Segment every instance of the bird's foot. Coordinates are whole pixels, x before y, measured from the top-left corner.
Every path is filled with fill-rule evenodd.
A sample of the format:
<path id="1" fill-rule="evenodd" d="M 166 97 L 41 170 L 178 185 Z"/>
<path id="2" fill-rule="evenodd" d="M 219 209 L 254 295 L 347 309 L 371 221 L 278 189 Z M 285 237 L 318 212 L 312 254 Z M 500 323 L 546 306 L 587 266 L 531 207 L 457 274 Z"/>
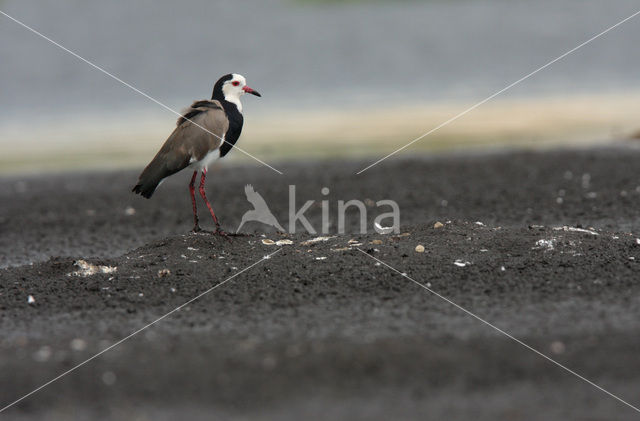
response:
<path id="1" fill-rule="evenodd" d="M 195 225 L 191 231 L 192 232 L 194 233 L 198 233 L 203 231 L 200 227 L 199 225 Z"/>
<path id="2" fill-rule="evenodd" d="M 232 238 L 233 234 L 228 233 L 220 228 L 220 226 L 216 226 L 216 229 L 213 234 L 216 235 L 218 235 L 226 239 L 227 241 L 231 241 L 231 236 Z"/>

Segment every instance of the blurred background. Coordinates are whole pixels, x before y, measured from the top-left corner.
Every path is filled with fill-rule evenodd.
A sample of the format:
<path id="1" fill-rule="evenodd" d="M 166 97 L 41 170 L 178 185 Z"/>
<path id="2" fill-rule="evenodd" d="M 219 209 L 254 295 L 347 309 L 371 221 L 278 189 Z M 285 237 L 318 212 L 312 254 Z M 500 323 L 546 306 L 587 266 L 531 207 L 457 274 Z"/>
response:
<path id="1" fill-rule="evenodd" d="M 392 151 L 637 11 L 637 0 L 446 0 L 392 1 L 252 0 L 231 2 L 206 0 L 179 1 L 38 1 L 0 0 L 0 9 L 174 109 L 179 111 L 196 99 L 209 98 L 216 78 L 231 71 L 246 75 L 249 85 L 262 92 L 263 98 L 244 97 L 245 130 L 239 146 L 266 161 L 364 157 L 377 158 Z M 140 167 L 146 164 L 174 127 L 176 116 L 0 14 L 0 173 L 8 173 Z M 640 56 L 637 45 L 640 34 L 640 17 L 637 17 L 402 152 L 407 153 L 582 145 L 630 141 L 640 128 Z M 237 151 L 229 161 L 251 160 Z"/>

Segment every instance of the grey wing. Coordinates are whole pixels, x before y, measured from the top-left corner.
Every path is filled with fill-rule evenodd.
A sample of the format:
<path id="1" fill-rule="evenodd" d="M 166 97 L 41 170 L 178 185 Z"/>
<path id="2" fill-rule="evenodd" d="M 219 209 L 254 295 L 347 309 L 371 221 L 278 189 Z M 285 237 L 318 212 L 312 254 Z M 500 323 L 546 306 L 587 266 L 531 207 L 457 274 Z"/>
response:
<path id="1" fill-rule="evenodd" d="M 178 126 L 167 140 L 160 151 L 175 151 L 176 155 L 183 157 L 188 157 L 188 161 L 192 162 L 203 159 L 209 152 L 218 149 L 228 129 L 228 120 L 224 111 L 221 106 L 215 106 L 218 101 L 200 101 L 193 104 L 181 118 L 178 122 Z M 196 108 L 194 106 L 202 103 L 207 103 L 207 106 L 200 106 Z"/>
<path id="2" fill-rule="evenodd" d="M 219 147 L 228 128 L 228 120 L 224 111 L 217 101 L 197 101 L 179 118 L 177 126 L 153 159 L 143 171 L 133 191 L 147 197 L 151 197 L 157 186 L 163 179 L 183 169 L 193 162 L 203 159 L 210 151 L 214 151 Z"/>

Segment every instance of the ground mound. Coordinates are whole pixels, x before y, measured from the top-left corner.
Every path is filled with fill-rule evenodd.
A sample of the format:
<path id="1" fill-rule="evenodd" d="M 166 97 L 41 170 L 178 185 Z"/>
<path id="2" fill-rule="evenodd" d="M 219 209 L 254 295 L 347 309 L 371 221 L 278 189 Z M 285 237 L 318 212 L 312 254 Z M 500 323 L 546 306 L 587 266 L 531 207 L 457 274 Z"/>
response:
<path id="1" fill-rule="evenodd" d="M 316 416 L 322 410 L 337 418 L 438 416 L 460 418 L 481 412 L 481 419 L 509 416 L 518 420 L 535 416 L 568 417 L 576 415 L 633 417 L 632 411 L 385 266 L 381 261 L 620 395 L 638 387 L 637 333 L 640 308 L 636 299 L 640 290 L 640 246 L 633 235 L 586 228 L 533 226 L 519 229 L 489 226 L 478 222 L 446 221 L 442 227 L 424 226 L 405 227 L 400 235 L 296 236 L 273 235 L 236 237 L 230 240 L 208 234 L 186 234 L 157 241 L 114 259 L 57 258 L 30 266 L 5 269 L 2 273 L 2 371 L 21 374 L 2 378 L 3 402 L 15 398 L 214 287 L 221 285 L 11 410 L 18 416 L 35 416 L 45 409 L 62 420 L 81 401 L 78 414 L 88 418 L 117 417 L 129 413 L 166 420 L 181 413 L 200 419 L 211 413 L 233 418 L 251 415 L 274 419 Z"/>

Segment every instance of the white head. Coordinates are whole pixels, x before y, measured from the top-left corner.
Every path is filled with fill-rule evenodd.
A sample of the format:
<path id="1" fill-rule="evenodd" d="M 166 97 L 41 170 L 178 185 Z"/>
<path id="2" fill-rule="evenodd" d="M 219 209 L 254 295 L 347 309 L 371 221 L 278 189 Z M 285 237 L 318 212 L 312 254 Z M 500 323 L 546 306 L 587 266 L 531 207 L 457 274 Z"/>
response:
<path id="1" fill-rule="evenodd" d="M 223 99 L 236 105 L 239 111 L 242 112 L 242 105 L 239 98 L 246 93 L 250 93 L 259 97 L 261 96 L 258 92 L 247 86 L 245 77 L 239 74 L 232 73 L 224 76 L 217 81 L 214 87 L 212 98 L 219 100 Z"/>

